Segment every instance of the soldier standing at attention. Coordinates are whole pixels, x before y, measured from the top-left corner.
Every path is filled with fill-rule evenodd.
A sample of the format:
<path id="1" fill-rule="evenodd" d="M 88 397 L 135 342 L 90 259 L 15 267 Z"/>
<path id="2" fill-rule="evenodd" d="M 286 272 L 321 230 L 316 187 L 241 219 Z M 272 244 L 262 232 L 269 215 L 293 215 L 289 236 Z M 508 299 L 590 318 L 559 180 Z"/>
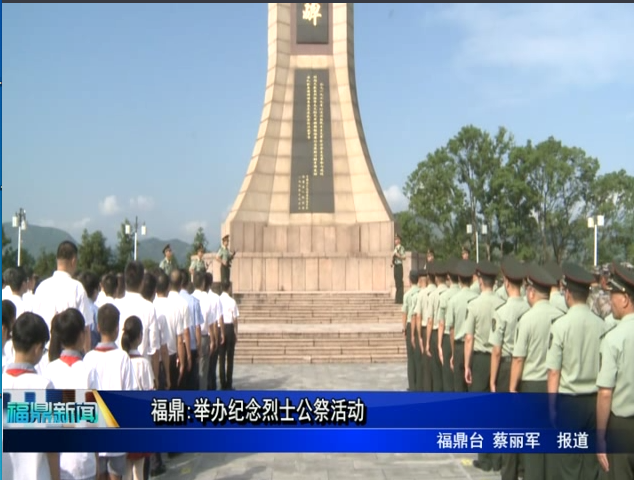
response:
<path id="1" fill-rule="evenodd" d="M 423 343 L 421 340 L 421 316 L 418 312 L 419 299 L 427 287 L 427 273 L 425 269 L 422 269 L 417 271 L 418 277 L 418 286 L 419 290 L 417 296 L 413 299 L 414 307 L 414 313 L 412 319 L 412 333 L 414 337 L 414 360 L 415 372 L 414 391 L 423 391 L 424 378 L 423 380 L 423 367 L 422 363 L 423 359 Z"/>
<path id="2" fill-rule="evenodd" d="M 404 294 L 402 310 L 403 317 L 403 325 L 402 332 L 406 343 L 407 365 L 408 391 L 414 391 L 415 379 L 415 361 L 414 357 L 415 347 L 415 338 L 412 327 L 412 317 L 416 315 L 414 314 L 415 306 L 415 300 L 419 291 L 418 282 L 418 273 L 412 269 L 409 274 L 410 289 Z"/>
<path id="3" fill-rule="evenodd" d="M 169 276 L 175 267 L 173 260 L 173 253 L 170 244 L 168 244 L 163 248 L 164 259 L 160 262 L 159 267 L 165 274 Z"/>
<path id="4" fill-rule="evenodd" d="M 439 322 L 438 331 L 438 345 L 439 357 L 442 369 L 442 380 L 443 392 L 454 392 L 453 379 L 453 370 L 451 364 L 452 349 L 451 345 L 450 330 L 445 327 L 449 302 L 460 290 L 458 274 L 456 272 L 457 260 L 447 261 L 447 276 L 449 284 L 449 288 L 439 296 L 439 307 L 436 316 Z"/>
<path id="5" fill-rule="evenodd" d="M 464 327 L 465 328 L 464 355 L 465 381 L 468 386 L 469 392 L 489 392 L 489 385 L 491 354 L 491 346 L 489 339 L 494 311 L 505 302 L 494 293 L 493 288 L 499 270 L 497 266 L 486 260 L 479 263 L 476 270 L 479 277 L 481 293 L 478 298 L 469 303 L 467 316 Z M 473 462 L 473 466 L 484 471 L 489 471 L 494 468 L 499 469 L 500 465 L 493 465 L 494 455 L 488 454 L 478 454 L 478 459 Z"/>
<path id="6" fill-rule="evenodd" d="M 422 354 L 422 358 L 420 364 L 422 368 L 422 391 L 427 392 L 431 392 L 433 387 L 432 382 L 431 359 L 431 353 L 428 335 L 428 331 L 433 327 L 428 323 L 429 313 L 429 297 L 437 288 L 435 280 L 435 262 L 427 263 L 427 286 L 425 290 L 419 294 L 415 312 L 421 320 L 421 324 L 419 346 Z"/>
<path id="7" fill-rule="evenodd" d="M 610 295 L 607 290 L 607 284 L 610 273 L 609 266 L 605 266 L 601 269 L 599 282 L 600 288 L 594 297 L 591 305 L 590 306 L 594 313 L 604 319 L 611 313 L 611 304 Z"/>
<path id="8" fill-rule="evenodd" d="M 404 300 L 403 263 L 406 257 L 405 249 L 401 243 L 401 236 L 396 233 L 394 241 L 394 248 L 392 260 L 392 264 L 396 291 L 395 296 L 395 304 L 403 304 Z"/>
<path id="9" fill-rule="evenodd" d="M 544 265 L 544 269 L 557 281 L 556 285 L 551 289 L 550 296 L 550 302 L 555 306 L 565 313 L 567 312 L 568 308 L 566 301 L 562 292 L 562 283 L 563 271 L 561 267 L 555 262 L 551 261 Z"/>
<path id="10" fill-rule="evenodd" d="M 547 382 L 548 374 L 546 363 L 551 324 L 564 313 L 549 302 L 550 289 L 557 283 L 542 267 L 532 264 L 527 269 L 527 299 L 531 308 L 519 319 L 516 328 L 511 374 L 510 390 L 513 394 L 517 392 L 528 393 L 547 393 Z M 552 468 L 545 454 L 531 454 L 527 458 L 524 453 L 524 480 L 559 480 L 553 474 Z"/>
<path id="11" fill-rule="evenodd" d="M 203 261 L 203 256 L 205 252 L 204 245 L 198 245 L 197 250 L 197 257 L 192 260 L 190 265 L 189 270 L 192 282 L 194 281 L 194 277 L 196 273 L 200 272 L 202 273 L 206 273 L 208 266 L 204 260 Z"/>
<path id="12" fill-rule="evenodd" d="M 586 304 L 594 276 L 577 265 L 564 263 L 561 282 L 564 288 L 565 302 L 568 308 L 567 313 L 551 325 L 546 365 L 548 369 L 548 391 L 550 395 L 550 416 L 554 427 L 564 431 L 587 432 L 594 430 L 596 423 L 596 381 L 599 371 L 599 352 L 601 339 L 605 326 L 601 318 L 595 315 Z M 551 456 L 555 478 L 563 480 L 595 480 L 599 473 L 599 465 L 595 455 L 561 454 Z"/>
<path id="13" fill-rule="evenodd" d="M 492 392 L 508 393 L 510 389 L 510 383 L 511 365 L 516 326 L 520 317 L 530 309 L 529 305 L 521 295 L 521 289 L 526 273 L 526 268 L 513 257 L 506 257 L 503 261 L 501 267 L 504 280 L 504 286 L 509 299 L 502 305 L 496 309 L 492 322 L 489 342 L 492 346 L 490 373 L 490 388 Z M 519 476 L 520 462 L 519 454 L 510 454 L 494 455 L 493 462 L 494 469 L 500 465 L 502 480 L 517 480 Z"/>
<path id="14" fill-rule="evenodd" d="M 229 235 L 225 235 L 222 239 L 222 244 L 218 251 L 215 259 L 221 263 L 221 284 L 230 284 L 231 263 L 235 255 L 235 252 L 229 250 Z"/>
<path id="15" fill-rule="evenodd" d="M 459 280 L 460 290 L 449 300 L 447 310 L 445 327 L 450 333 L 451 351 L 452 355 L 450 361 L 450 365 L 453 372 L 453 383 L 454 391 L 459 392 L 467 392 L 467 385 L 465 381 L 464 360 L 464 336 L 465 334 L 464 325 L 467 315 L 468 304 L 479 296 L 470 287 L 476 267 L 473 261 L 463 260 L 457 263 L 456 270 Z"/>
<path id="16" fill-rule="evenodd" d="M 618 321 L 618 325 L 606 334 L 602 342 L 600 354 L 600 370 L 597 381 L 598 390 L 597 409 L 597 430 L 599 451 L 598 458 L 600 464 L 610 480 L 634 480 L 634 272 L 621 265 L 614 264 L 612 277 L 605 285 L 610 293 L 611 307 L 614 317 Z M 606 454 L 606 447 L 618 453 Z"/>
<path id="17" fill-rule="evenodd" d="M 435 262 L 434 265 L 435 282 L 437 287 L 428 297 L 428 302 L 429 308 L 426 313 L 428 317 L 427 342 L 431 355 L 427 357 L 431 361 L 432 384 L 432 392 L 443 392 L 442 379 L 442 364 L 439 356 L 439 352 L 438 348 L 439 342 L 438 332 L 439 322 L 437 315 L 440 303 L 440 296 L 447 291 L 446 278 L 447 278 L 446 267 L 443 262 Z"/>

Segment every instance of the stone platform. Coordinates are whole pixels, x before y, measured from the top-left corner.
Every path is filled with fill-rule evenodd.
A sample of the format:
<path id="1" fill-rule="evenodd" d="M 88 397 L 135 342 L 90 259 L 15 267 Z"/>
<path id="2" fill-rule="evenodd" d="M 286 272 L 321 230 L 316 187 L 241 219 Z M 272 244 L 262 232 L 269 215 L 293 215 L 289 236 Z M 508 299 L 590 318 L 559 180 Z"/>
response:
<path id="1" fill-rule="evenodd" d="M 335 363 L 388 363 L 405 361 L 405 347 L 401 329 L 401 315 L 400 305 L 395 305 L 390 292 L 376 293 L 351 292 L 331 293 L 299 293 L 279 292 L 258 294 L 252 293 L 235 295 L 240 311 L 239 343 L 236 349 L 236 362 L 260 364 Z"/>

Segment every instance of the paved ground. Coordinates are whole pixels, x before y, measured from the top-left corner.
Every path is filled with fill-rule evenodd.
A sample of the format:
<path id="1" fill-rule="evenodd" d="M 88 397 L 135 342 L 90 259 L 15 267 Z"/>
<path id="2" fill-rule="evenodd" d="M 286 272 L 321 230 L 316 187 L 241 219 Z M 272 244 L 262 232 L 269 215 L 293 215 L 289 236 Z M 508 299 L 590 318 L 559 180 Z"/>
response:
<path id="1" fill-rule="evenodd" d="M 450 479 L 499 480 L 499 474 L 487 474 L 473 468 L 471 462 L 475 455 L 432 454 L 184 454 L 168 461 L 168 472 L 161 476 L 160 480 L 366 480 L 437 480 Z M 379 390 L 388 391 L 403 390 L 406 383 L 405 366 L 397 364 L 363 364 L 349 365 L 341 364 L 309 365 L 237 366 L 234 383 L 235 389 L 308 390 Z"/>

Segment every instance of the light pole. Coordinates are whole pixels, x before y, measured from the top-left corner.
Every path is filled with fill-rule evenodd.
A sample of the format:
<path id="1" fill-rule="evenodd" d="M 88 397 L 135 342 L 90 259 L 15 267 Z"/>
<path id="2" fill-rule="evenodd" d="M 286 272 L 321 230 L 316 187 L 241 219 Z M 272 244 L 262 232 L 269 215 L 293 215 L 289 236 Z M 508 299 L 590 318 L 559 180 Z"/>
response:
<path id="1" fill-rule="evenodd" d="M 596 215 L 598 216 L 588 217 L 587 222 L 588 227 L 594 230 L 593 235 L 594 233 L 594 267 L 598 266 L 598 227 L 604 227 L 604 215 Z"/>
<path id="2" fill-rule="evenodd" d="M 133 232 L 134 238 L 134 261 L 137 260 L 138 240 L 139 227 L 138 222 L 138 217 L 135 217 L 134 230 L 132 233 L 132 226 L 127 222 L 125 226 L 125 231 L 126 235 L 131 235 Z M 147 229 L 144 221 L 141 227 L 141 231 L 140 234 L 144 236 L 147 234 Z"/>
<path id="3" fill-rule="evenodd" d="M 21 266 L 21 252 L 22 234 L 22 230 L 27 230 L 26 211 L 21 207 L 18 212 L 14 215 L 12 220 L 12 224 L 14 228 L 18 228 L 18 239 L 17 262 L 17 267 Z"/>
<path id="4" fill-rule="evenodd" d="M 479 232 L 476 228 L 475 232 L 476 246 L 475 244 L 476 256 L 476 263 L 479 263 Z M 474 233 L 474 229 L 472 224 L 467 224 L 466 229 L 467 234 L 471 235 Z M 482 225 L 481 229 L 482 235 L 486 235 L 488 231 L 487 226 L 488 225 Z"/>

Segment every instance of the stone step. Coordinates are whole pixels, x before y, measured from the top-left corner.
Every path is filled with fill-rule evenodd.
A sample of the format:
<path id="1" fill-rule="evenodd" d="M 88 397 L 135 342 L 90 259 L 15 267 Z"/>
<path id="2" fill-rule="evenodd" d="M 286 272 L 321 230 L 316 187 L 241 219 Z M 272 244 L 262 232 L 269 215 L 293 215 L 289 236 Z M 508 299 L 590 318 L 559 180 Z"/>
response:
<path id="1" fill-rule="evenodd" d="M 317 345 L 307 346 L 301 344 L 297 345 L 293 343 L 272 345 L 248 345 L 240 343 L 236 349 L 236 353 L 240 350 L 240 354 L 249 355 L 280 355 L 285 354 L 293 356 L 310 355 L 320 355 L 359 354 L 371 353 L 382 354 L 402 354 L 406 352 L 406 348 L 404 342 L 398 345 L 394 344 L 375 346 L 350 344 L 344 345 Z"/>
<path id="2" fill-rule="evenodd" d="M 375 354 L 369 353 L 365 354 L 353 355 L 344 354 L 340 355 L 264 355 L 241 355 L 236 350 L 235 362 L 238 364 L 297 364 L 350 363 L 400 363 L 404 362 L 406 358 L 406 354 Z"/>

